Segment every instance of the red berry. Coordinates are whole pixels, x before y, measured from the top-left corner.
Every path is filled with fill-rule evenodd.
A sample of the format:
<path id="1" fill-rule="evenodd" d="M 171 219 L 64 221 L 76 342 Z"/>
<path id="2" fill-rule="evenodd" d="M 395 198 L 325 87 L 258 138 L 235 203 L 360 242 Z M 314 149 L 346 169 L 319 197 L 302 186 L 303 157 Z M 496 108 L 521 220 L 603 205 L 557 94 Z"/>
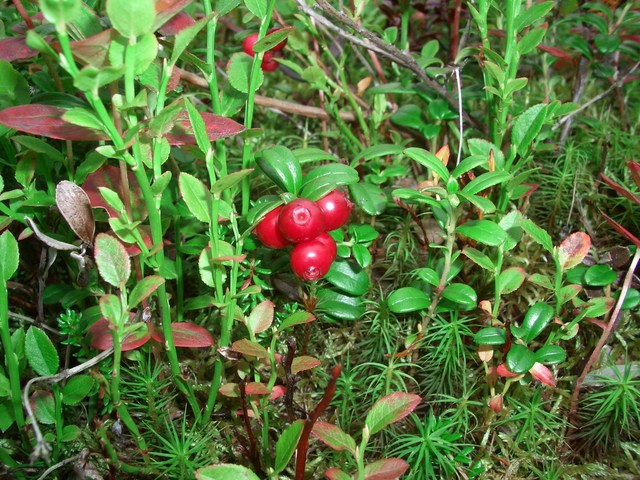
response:
<path id="1" fill-rule="evenodd" d="M 284 48 L 286 44 L 288 39 L 286 38 L 281 42 L 279 43 L 270 50 L 275 51 L 280 51 Z M 281 28 L 272 28 L 266 33 L 269 34 L 273 33 L 279 30 L 281 30 Z"/>
<path id="2" fill-rule="evenodd" d="M 264 218 L 259 222 L 254 231 L 259 240 L 265 245 L 271 248 L 278 249 L 284 248 L 291 243 L 283 236 L 278 227 L 278 218 L 284 206 L 280 206 L 266 214 Z"/>
<path id="3" fill-rule="evenodd" d="M 274 54 L 270 51 L 264 52 L 264 54 L 261 66 L 262 71 L 270 72 L 274 71 L 278 68 L 279 64 L 274 58 Z"/>
<path id="4" fill-rule="evenodd" d="M 317 280 L 325 276 L 329 270 L 333 260 L 330 247 L 318 239 L 314 239 L 296 245 L 292 248 L 290 261 L 293 272 L 301 279 L 307 281 L 312 281 Z"/>
<path id="5" fill-rule="evenodd" d="M 259 35 L 257 34 L 259 33 L 255 33 L 248 36 L 243 40 L 242 45 L 244 51 L 247 55 L 254 56 L 255 52 L 253 51 L 253 47 L 258 40 Z"/>
<path id="6" fill-rule="evenodd" d="M 286 239 L 294 243 L 298 243 L 313 239 L 325 231 L 325 226 L 324 215 L 318 206 L 313 202 L 307 199 L 296 199 L 284 206 L 279 217 L 278 224 L 280 231 Z"/>
<path id="7" fill-rule="evenodd" d="M 315 240 L 319 241 L 329 248 L 330 252 L 330 256 L 332 261 L 336 259 L 337 253 L 337 248 L 335 240 L 326 232 L 319 235 Z"/>
<path id="8" fill-rule="evenodd" d="M 344 225 L 349 218 L 353 205 L 344 192 L 340 190 L 333 190 L 333 191 L 321 198 L 316 203 L 323 212 L 325 219 L 325 226 L 328 231 L 334 230 Z"/>

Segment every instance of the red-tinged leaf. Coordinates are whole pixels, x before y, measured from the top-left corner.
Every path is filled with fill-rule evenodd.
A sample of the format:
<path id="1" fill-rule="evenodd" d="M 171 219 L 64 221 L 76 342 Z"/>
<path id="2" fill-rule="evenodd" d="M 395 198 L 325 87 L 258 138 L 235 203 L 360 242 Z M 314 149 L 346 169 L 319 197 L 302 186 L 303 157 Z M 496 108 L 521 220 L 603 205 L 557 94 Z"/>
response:
<path id="1" fill-rule="evenodd" d="M 215 341 L 209 332 L 203 327 L 187 322 L 177 322 L 171 324 L 171 329 L 175 346 L 178 347 L 205 348 L 212 347 L 215 343 Z"/>
<path id="2" fill-rule="evenodd" d="M 174 91 L 178 86 L 181 80 L 180 71 L 178 68 L 173 68 L 167 86 L 167 92 L 169 93 Z"/>
<path id="3" fill-rule="evenodd" d="M 352 477 L 340 469 L 338 468 L 331 468 L 325 472 L 325 475 L 328 480 L 350 480 L 353 478 Z"/>
<path id="4" fill-rule="evenodd" d="M 268 400 L 273 401 L 283 396 L 286 392 L 286 387 L 282 385 L 277 385 L 272 388 L 272 390 Z"/>
<path id="5" fill-rule="evenodd" d="M 562 242 L 558 248 L 558 257 L 560 265 L 563 270 L 568 270 L 580 264 L 588 253 L 591 245 L 590 237 L 585 233 L 581 232 L 577 232 L 570 235 L 564 240 Z"/>
<path id="6" fill-rule="evenodd" d="M 186 28 L 190 27 L 196 23 L 194 19 L 188 13 L 184 12 L 179 12 L 158 29 L 159 33 L 164 36 L 173 36 Z"/>
<path id="7" fill-rule="evenodd" d="M 97 34 L 82 40 L 71 42 L 72 53 L 79 62 L 85 65 L 90 65 L 99 68 L 108 65 L 108 56 L 109 48 L 114 36 L 114 29 L 107 29 Z M 53 49 L 60 50 L 59 45 L 54 44 Z"/>
<path id="8" fill-rule="evenodd" d="M 239 385 L 236 383 L 230 382 L 223 385 L 219 388 L 219 393 L 225 397 L 234 398 L 239 398 L 240 394 Z"/>
<path id="9" fill-rule="evenodd" d="M 193 1 L 191 0 L 157 0 L 155 5 L 156 11 L 156 17 L 154 21 L 153 29 L 156 30 L 176 15 L 189 4 Z"/>
<path id="10" fill-rule="evenodd" d="M 529 371 L 532 376 L 541 382 L 549 386 L 554 387 L 556 386 L 556 382 L 552 372 L 549 368 L 542 364 L 537 361 Z"/>
<path id="11" fill-rule="evenodd" d="M 40 53 L 36 50 L 31 48 L 26 45 L 26 37 L 22 36 L 17 36 L 13 37 L 8 37 L 0 40 L 0 59 L 10 62 L 21 60 L 27 60 L 36 56 Z"/>
<path id="12" fill-rule="evenodd" d="M 206 112 L 200 112 L 200 115 L 205 123 L 208 139 L 212 141 L 233 136 L 243 131 L 245 127 L 231 119 Z M 166 137 L 170 145 L 175 145 L 196 144 L 196 140 L 186 111 L 182 111 L 178 117 L 172 130 Z"/>
<path id="13" fill-rule="evenodd" d="M 611 226 L 621 235 L 628 240 L 633 243 L 640 249 L 640 239 L 631 233 L 631 232 L 601 211 L 599 212 Z"/>
<path id="14" fill-rule="evenodd" d="M 395 480 L 401 477 L 406 472 L 410 465 L 404 460 L 397 458 L 390 458 L 377 461 L 365 466 L 364 472 L 365 476 L 364 475 L 365 480 Z"/>
<path id="15" fill-rule="evenodd" d="M 489 400 L 489 406 L 495 413 L 499 413 L 502 411 L 503 407 L 503 396 L 502 394 L 498 394 L 494 396 Z"/>
<path id="16" fill-rule="evenodd" d="M 256 342 L 253 342 L 247 339 L 242 339 L 233 343 L 231 347 L 232 351 L 245 355 L 252 356 L 260 358 L 268 358 L 268 353 L 266 349 Z"/>
<path id="17" fill-rule="evenodd" d="M 106 318 L 101 318 L 90 327 L 87 333 L 90 337 L 90 346 L 99 350 L 107 350 L 113 346 L 112 325 Z M 151 333 L 145 324 L 142 325 L 126 335 L 122 343 L 122 351 L 126 351 L 136 349 L 145 344 L 151 337 Z"/>
<path id="18" fill-rule="evenodd" d="M 640 43 L 640 35 L 634 34 L 624 34 L 626 35 L 621 35 L 620 37 L 622 41 L 628 41 L 626 40 L 632 41 L 638 43 Z"/>
<path id="19" fill-rule="evenodd" d="M 639 197 L 617 183 L 612 180 L 604 174 L 600 174 L 601 179 L 608 185 L 612 188 L 620 195 L 630 200 L 635 203 L 640 204 L 640 197 Z"/>
<path id="20" fill-rule="evenodd" d="M 39 12 L 34 15 L 29 17 L 30 21 L 30 26 L 24 20 L 13 25 L 10 29 L 12 32 L 20 34 L 25 34 L 29 28 L 33 28 L 33 26 L 42 25 L 46 21 L 43 12 Z"/>
<path id="21" fill-rule="evenodd" d="M 107 140 L 108 138 L 104 133 L 91 129 L 74 125 L 62 119 L 62 115 L 68 110 L 62 108 L 48 105 L 34 104 L 28 105 L 21 105 L 13 107 L 0 111 L 0 124 L 16 130 L 32 134 L 60 140 L 83 141 L 90 141 Z"/>
<path id="22" fill-rule="evenodd" d="M 255 334 L 261 333 L 267 330 L 273 322 L 275 305 L 271 301 L 265 300 L 256 306 L 251 312 L 247 318 L 246 322 L 249 329 Z"/>
<path id="23" fill-rule="evenodd" d="M 519 375 L 508 370 L 508 369 L 505 363 L 501 364 L 497 367 L 497 374 L 501 377 L 511 378 Z"/>
<path id="24" fill-rule="evenodd" d="M 321 361 L 313 357 L 309 356 L 300 356 L 293 359 L 291 367 L 291 372 L 294 374 L 304 371 L 310 370 L 320 365 Z"/>
<path id="25" fill-rule="evenodd" d="M 245 385 L 245 393 L 248 395 L 271 395 L 271 390 L 267 386 L 262 383 L 258 382 L 250 382 Z"/>
<path id="26" fill-rule="evenodd" d="M 635 162 L 630 160 L 627 164 L 627 166 L 631 173 L 634 182 L 639 189 L 640 187 L 640 163 Z"/>
<path id="27" fill-rule="evenodd" d="M 385 396 L 376 402 L 368 413 L 364 424 L 369 428 L 370 435 L 375 434 L 387 426 L 402 419 L 411 413 L 422 400 L 418 395 L 401 392 L 397 392 Z"/>
<path id="28" fill-rule="evenodd" d="M 135 285 L 129 296 L 128 303 L 129 301 L 128 307 L 130 310 L 134 308 L 144 300 L 147 298 L 165 282 L 164 278 L 157 275 L 151 275 L 144 278 Z"/>
<path id="29" fill-rule="evenodd" d="M 354 439 L 352 437 L 337 426 L 329 423 L 318 421 L 313 425 L 312 433 L 326 445 L 334 450 L 339 451 L 347 450 L 348 451 L 355 455 L 356 444 Z"/>
<path id="30" fill-rule="evenodd" d="M 149 332 L 147 324 L 142 323 L 142 326 L 138 328 L 134 331 L 126 335 L 122 343 L 122 352 L 136 349 L 140 347 L 146 343 L 151 339 L 151 333 Z"/>
<path id="31" fill-rule="evenodd" d="M 568 59 L 572 58 L 572 55 L 565 51 L 559 48 L 543 44 L 539 44 L 537 48 L 542 51 L 551 55 L 554 57 L 561 59 Z"/>
<path id="32" fill-rule="evenodd" d="M 123 194 L 128 196 L 131 203 L 132 215 L 134 221 L 142 221 L 147 217 L 147 212 L 144 200 L 138 183 L 132 170 L 127 172 L 128 182 L 128 188 L 125 192 L 122 186 L 119 168 L 111 165 L 103 165 L 102 167 L 88 175 L 82 187 L 86 193 L 93 208 L 104 208 L 110 217 L 118 218 L 118 213 L 108 205 L 100 193 L 99 187 L 106 187 L 118 193 L 120 199 L 124 202 Z"/>

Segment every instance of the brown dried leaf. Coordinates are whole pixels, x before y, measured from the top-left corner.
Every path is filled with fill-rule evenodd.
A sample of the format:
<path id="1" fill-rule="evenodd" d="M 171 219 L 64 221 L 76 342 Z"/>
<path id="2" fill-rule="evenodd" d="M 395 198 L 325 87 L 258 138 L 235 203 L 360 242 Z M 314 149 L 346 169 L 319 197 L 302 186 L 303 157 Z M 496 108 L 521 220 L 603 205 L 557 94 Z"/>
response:
<path id="1" fill-rule="evenodd" d="M 56 187 L 56 204 L 62 215 L 76 235 L 84 242 L 92 245 L 95 232 L 95 223 L 89 199 L 83 189 L 74 183 L 69 181 L 63 180 Z"/>

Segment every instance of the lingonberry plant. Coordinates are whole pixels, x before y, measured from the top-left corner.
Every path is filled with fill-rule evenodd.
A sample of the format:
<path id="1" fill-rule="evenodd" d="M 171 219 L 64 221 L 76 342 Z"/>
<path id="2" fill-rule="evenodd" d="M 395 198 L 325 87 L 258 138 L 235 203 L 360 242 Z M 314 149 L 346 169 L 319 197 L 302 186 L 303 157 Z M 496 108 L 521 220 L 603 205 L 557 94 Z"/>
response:
<path id="1" fill-rule="evenodd" d="M 637 211 L 640 168 L 633 158 L 638 149 L 639 14 L 632 2 L 587 3 L 539 1 L 345 2 L 322 0 L 12 0 L 0 6 L 0 352 L 0 477 L 20 480 L 49 478 L 306 479 L 553 478 L 630 477 L 636 475 L 640 395 L 636 379 L 640 293 L 635 271 L 640 258 Z"/>

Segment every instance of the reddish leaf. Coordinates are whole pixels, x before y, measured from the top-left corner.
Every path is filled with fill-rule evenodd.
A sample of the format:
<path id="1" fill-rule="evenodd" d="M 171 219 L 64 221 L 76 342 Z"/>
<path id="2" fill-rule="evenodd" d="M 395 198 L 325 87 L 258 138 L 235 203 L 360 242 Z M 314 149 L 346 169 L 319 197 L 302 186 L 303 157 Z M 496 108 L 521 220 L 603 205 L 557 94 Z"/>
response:
<path id="1" fill-rule="evenodd" d="M 246 339 L 242 339 L 235 342 L 231 345 L 231 350 L 245 355 L 252 356 L 260 358 L 268 358 L 268 353 L 265 348 L 256 342 L 252 342 Z"/>
<path id="2" fill-rule="evenodd" d="M 559 48 L 547 45 L 539 44 L 537 48 L 542 51 L 560 59 L 568 59 L 572 58 L 572 55 L 565 51 Z"/>
<path id="3" fill-rule="evenodd" d="M 406 472 L 409 467 L 409 464 L 403 460 L 398 458 L 390 458 L 377 461 L 365 466 L 364 475 L 365 473 L 365 480 L 395 480 L 401 477 Z"/>
<path id="4" fill-rule="evenodd" d="M 326 445 L 336 451 L 340 451 L 347 450 L 355 455 L 356 444 L 354 439 L 352 437 L 337 426 L 329 423 L 318 421 L 313 425 L 312 433 L 322 441 Z"/>
<path id="5" fill-rule="evenodd" d="M 179 69 L 177 68 L 173 68 L 169 80 L 167 87 L 167 92 L 171 92 L 175 90 L 178 86 L 180 82 L 181 78 Z"/>
<path id="6" fill-rule="evenodd" d="M 497 373 L 500 377 L 504 377 L 509 378 L 518 376 L 518 374 L 516 374 L 508 370 L 506 364 L 502 363 L 504 364 L 500 364 L 497 368 Z"/>
<path id="7" fill-rule="evenodd" d="M 551 372 L 549 368 L 538 362 L 537 361 L 529 371 L 532 376 L 541 382 L 549 386 L 554 387 L 556 386 L 556 382 L 552 372 Z"/>
<path id="8" fill-rule="evenodd" d="M 83 141 L 87 141 L 108 140 L 107 136 L 101 132 L 91 129 L 74 125 L 62 119 L 62 117 L 66 110 L 62 108 L 48 105 L 32 104 L 30 105 L 21 105 L 13 107 L 0 111 L 0 123 L 10 128 L 35 135 L 39 135 L 60 140 Z"/>
<path id="9" fill-rule="evenodd" d="M 113 29 L 107 29 L 97 34 L 82 40 L 71 42 L 72 51 L 75 58 L 83 64 L 93 66 L 99 68 L 108 64 L 108 55 L 109 47 L 113 38 L 114 33 Z M 59 51 L 59 45 L 54 44 L 53 48 Z"/>
<path id="10" fill-rule="evenodd" d="M 605 214 L 601 210 L 600 212 L 601 214 L 610 225 L 621 235 L 625 238 L 633 243 L 640 249 L 640 239 L 634 235 L 629 231 L 614 220 Z"/>
<path id="11" fill-rule="evenodd" d="M 239 398 L 240 396 L 239 385 L 236 383 L 230 382 L 225 384 L 220 387 L 218 392 L 222 395 L 226 397 L 233 398 Z"/>
<path id="12" fill-rule="evenodd" d="M 271 395 L 271 390 L 267 386 L 262 383 L 258 382 L 250 382 L 245 385 L 245 393 L 248 395 Z"/>
<path id="13" fill-rule="evenodd" d="M 228 118 L 201 111 L 200 115 L 205 123 L 206 128 L 209 140 L 213 141 L 222 138 L 230 137 L 243 131 L 244 127 L 235 121 Z M 196 144 L 190 122 L 186 111 L 182 111 L 177 118 L 175 125 L 171 132 L 165 136 L 170 145 L 175 145 Z"/>
<path id="14" fill-rule="evenodd" d="M 502 411 L 503 407 L 503 403 L 504 403 L 502 394 L 497 394 L 491 398 L 489 402 L 489 406 L 495 413 L 499 413 Z"/>
<path id="15" fill-rule="evenodd" d="M 640 205 L 640 198 L 628 190 L 612 180 L 603 174 L 600 175 L 603 181 L 612 188 L 620 195 Z"/>
<path id="16" fill-rule="evenodd" d="M 558 257 L 560 265 L 563 270 L 568 270 L 580 264 L 585 257 L 587 255 L 591 245 L 590 236 L 582 232 L 577 232 L 570 235 L 564 240 L 562 242 L 558 248 Z"/>
<path id="17" fill-rule="evenodd" d="M 325 476 L 330 480 L 351 480 L 352 477 L 340 469 L 338 468 L 331 468 L 325 472 Z"/>
<path id="18" fill-rule="evenodd" d="M 176 347 L 206 348 L 214 345 L 215 341 L 209 332 L 203 327 L 187 322 L 177 322 L 171 324 L 171 328 L 173 336 L 174 343 Z"/>
<path id="19" fill-rule="evenodd" d="M 14 37 L 8 37 L 0 40 L 0 59 L 10 62 L 18 60 L 26 60 L 34 57 L 38 55 L 38 51 L 27 46 L 25 41 L 27 37 L 21 36 Z"/>
<path id="20" fill-rule="evenodd" d="M 321 364 L 321 361 L 313 357 L 309 356 L 300 356 L 293 359 L 291 367 L 291 372 L 294 374 L 315 368 Z"/>
<path id="21" fill-rule="evenodd" d="M 157 0 L 155 5 L 156 11 L 156 15 L 153 29 L 155 30 L 162 26 L 170 19 L 187 6 L 193 0 Z"/>
<path id="22" fill-rule="evenodd" d="M 174 17 L 169 20 L 162 26 L 158 30 L 161 35 L 166 36 L 171 36 L 175 35 L 180 32 L 180 31 L 193 25 L 197 22 L 188 13 L 184 12 L 178 12 Z"/>
<path id="23" fill-rule="evenodd" d="M 105 201 L 99 191 L 99 187 L 106 187 L 118 193 L 120 198 L 124 202 L 123 193 L 129 195 L 132 211 L 133 220 L 144 220 L 147 215 L 145 203 L 138 183 L 132 170 L 127 172 L 129 187 L 127 191 L 123 192 L 121 187 L 122 183 L 120 179 L 120 168 L 108 165 L 104 165 L 96 171 L 88 175 L 82 186 L 88 197 L 93 208 L 104 208 L 110 217 L 118 217 L 117 212 L 110 207 Z"/>
<path id="24" fill-rule="evenodd" d="M 257 305 L 251 312 L 246 321 L 248 328 L 255 334 L 264 332 L 270 327 L 273 321 L 274 313 L 274 305 L 270 300 L 265 300 Z"/>
<path id="25" fill-rule="evenodd" d="M 626 164 L 630 171 L 635 184 L 639 189 L 640 187 L 640 163 L 634 162 L 635 161 L 630 161 Z"/>
<path id="26" fill-rule="evenodd" d="M 269 398 L 270 401 L 273 401 L 281 397 L 285 394 L 287 389 L 283 386 L 281 385 L 277 385 L 273 387 L 270 395 Z"/>
<path id="27" fill-rule="evenodd" d="M 113 346 L 112 327 L 110 322 L 106 318 L 101 318 L 90 327 L 87 333 L 90 337 L 90 345 L 94 348 L 101 350 L 107 350 Z M 126 336 L 122 343 L 122 351 L 126 351 L 136 349 L 145 344 L 151 337 L 151 333 L 144 323 L 142 327 L 137 329 Z"/>
<path id="28" fill-rule="evenodd" d="M 418 395 L 401 392 L 397 392 L 385 396 L 379 400 L 373 405 L 366 418 L 365 424 L 369 429 L 371 435 L 375 434 L 387 426 L 402 419 L 411 413 L 422 400 Z"/>

